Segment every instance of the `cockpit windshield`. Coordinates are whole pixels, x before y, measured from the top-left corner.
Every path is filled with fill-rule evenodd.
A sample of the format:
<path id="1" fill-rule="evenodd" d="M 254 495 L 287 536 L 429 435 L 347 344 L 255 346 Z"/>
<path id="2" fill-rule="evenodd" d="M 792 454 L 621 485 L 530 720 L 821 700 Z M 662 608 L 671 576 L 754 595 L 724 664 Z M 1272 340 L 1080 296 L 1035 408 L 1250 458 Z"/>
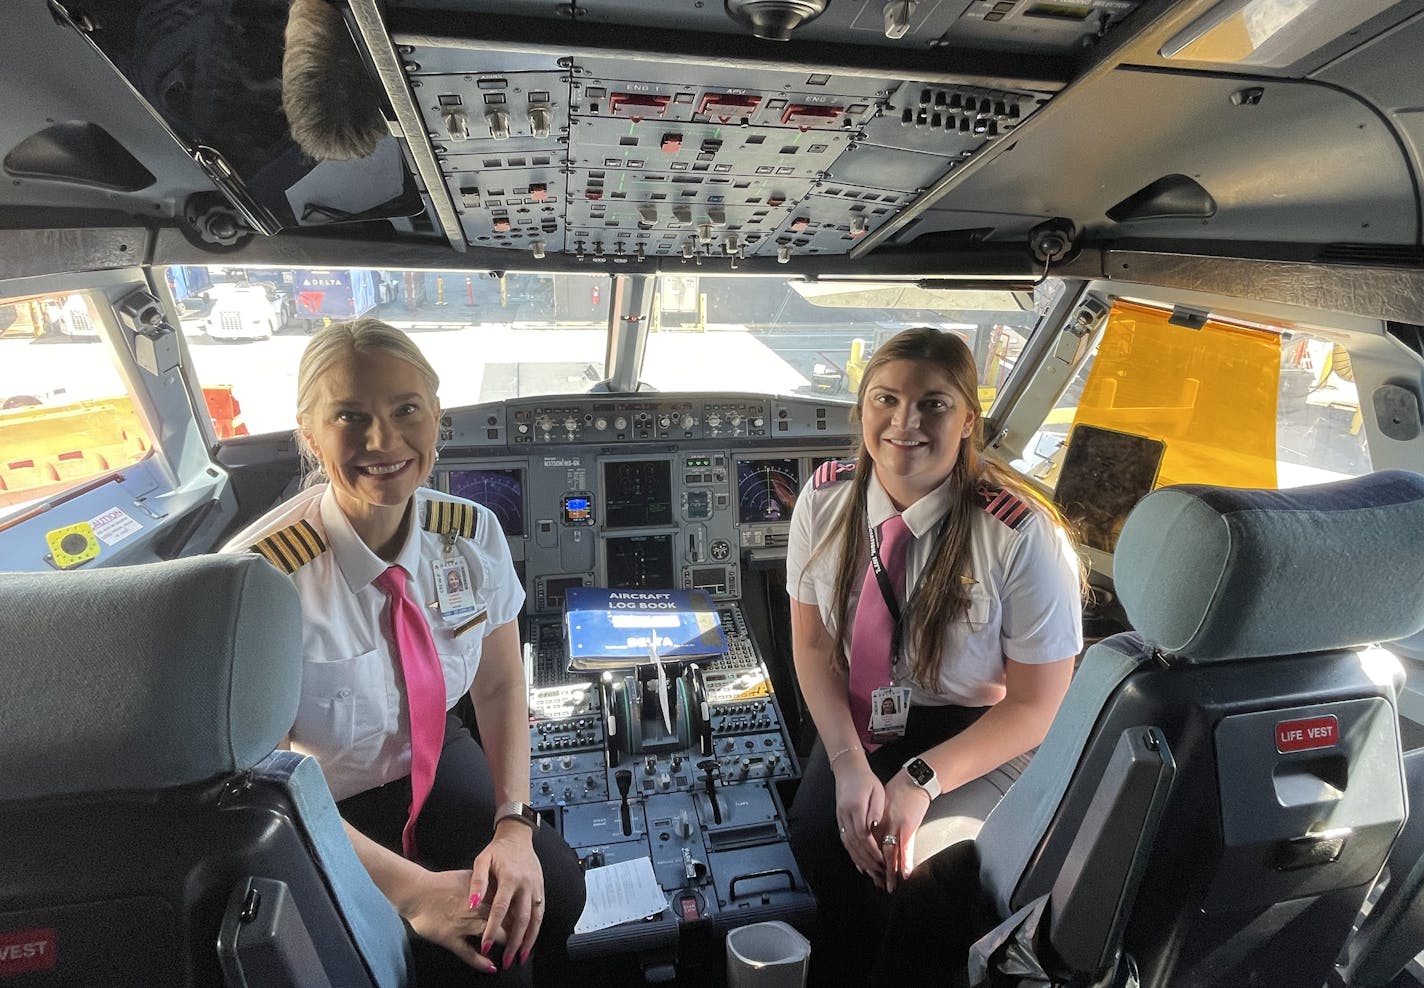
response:
<path id="1" fill-rule="evenodd" d="M 240 408 L 240 421 L 213 420 L 220 438 L 290 429 L 299 356 L 310 333 L 325 322 L 371 315 L 408 331 L 442 373 L 440 401 L 448 408 L 514 398 L 589 392 L 605 381 L 613 281 L 606 275 L 397 271 L 172 266 L 165 272 L 202 387 L 224 389 Z M 790 278 L 659 275 L 646 312 L 615 314 L 620 332 L 646 332 L 639 390 L 660 391 L 730 390 L 772 395 L 809 394 L 850 403 L 867 360 L 877 345 L 905 327 L 926 325 L 957 333 L 971 345 L 978 358 L 985 409 L 1011 370 L 1037 318 L 1031 295 L 1020 292 L 951 290 L 900 282 L 828 281 L 807 283 Z"/>

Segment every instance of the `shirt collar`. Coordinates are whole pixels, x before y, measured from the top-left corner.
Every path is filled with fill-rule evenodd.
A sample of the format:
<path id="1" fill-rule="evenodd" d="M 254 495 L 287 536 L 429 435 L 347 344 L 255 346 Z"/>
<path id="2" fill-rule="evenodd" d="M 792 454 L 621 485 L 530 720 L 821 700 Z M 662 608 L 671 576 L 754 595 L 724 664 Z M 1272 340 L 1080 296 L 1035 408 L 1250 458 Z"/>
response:
<path id="1" fill-rule="evenodd" d="M 949 510 L 951 496 L 949 479 L 909 506 L 902 513 L 897 510 L 872 469 L 867 491 L 867 517 L 870 525 L 879 526 L 895 514 L 901 514 L 912 535 L 917 539 L 932 531 Z"/>
<path id="2" fill-rule="evenodd" d="M 413 577 L 417 576 L 421 556 L 420 543 L 422 500 L 417 493 L 412 508 L 414 514 L 404 543 L 393 564 L 389 563 L 377 556 L 359 537 L 338 505 L 332 488 L 329 484 L 320 501 L 320 517 L 337 567 L 351 592 L 355 592 L 371 584 L 391 565 L 399 565 Z"/>

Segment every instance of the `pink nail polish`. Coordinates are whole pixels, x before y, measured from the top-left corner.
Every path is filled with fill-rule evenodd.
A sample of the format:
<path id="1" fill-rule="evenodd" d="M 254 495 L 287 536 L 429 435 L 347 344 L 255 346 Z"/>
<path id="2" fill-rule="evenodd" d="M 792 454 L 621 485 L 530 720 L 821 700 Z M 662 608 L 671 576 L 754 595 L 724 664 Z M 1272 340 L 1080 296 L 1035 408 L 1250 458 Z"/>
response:
<path id="1" fill-rule="evenodd" d="M 520 953 L 520 964 L 523 965 L 527 963 L 529 958 L 530 952 L 528 949 L 526 949 Z"/>
<path id="2" fill-rule="evenodd" d="M 481 945 L 481 953 L 488 956 L 490 952 L 492 944 L 488 941 L 483 941 Z"/>
<path id="3" fill-rule="evenodd" d="M 469 899 L 469 909 L 473 910 L 477 909 L 481 901 L 480 895 L 476 893 L 471 895 Z"/>

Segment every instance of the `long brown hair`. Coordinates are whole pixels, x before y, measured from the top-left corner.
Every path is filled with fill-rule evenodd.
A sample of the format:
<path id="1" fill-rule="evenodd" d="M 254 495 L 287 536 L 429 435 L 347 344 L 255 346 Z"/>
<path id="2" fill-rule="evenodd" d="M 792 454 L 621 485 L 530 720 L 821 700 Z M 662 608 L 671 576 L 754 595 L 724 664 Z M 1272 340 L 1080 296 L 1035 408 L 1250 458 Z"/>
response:
<path id="1" fill-rule="evenodd" d="M 929 328 L 916 328 L 901 332 L 877 349 L 865 368 L 849 421 L 859 431 L 863 404 L 871 381 L 886 363 L 903 360 L 929 364 L 946 375 L 962 401 L 977 413 L 969 435 L 964 438 L 948 479 L 951 497 L 944 532 L 903 612 L 909 635 L 912 679 L 923 688 L 938 693 L 939 660 L 947 629 L 968 611 L 971 561 L 971 531 L 977 510 L 976 491 L 983 487 L 1007 489 L 1048 516 L 1066 531 L 1068 526 L 1056 508 L 1031 485 L 1008 468 L 983 456 L 983 421 L 978 402 L 978 375 L 972 351 L 959 336 Z M 874 464 L 860 433 L 854 448 L 855 468 L 849 502 L 811 558 L 838 546 L 840 562 L 832 599 L 837 644 L 832 653 L 832 667 L 843 670 L 849 667 L 844 644 L 850 619 L 850 598 L 865 568 L 867 491 Z"/>

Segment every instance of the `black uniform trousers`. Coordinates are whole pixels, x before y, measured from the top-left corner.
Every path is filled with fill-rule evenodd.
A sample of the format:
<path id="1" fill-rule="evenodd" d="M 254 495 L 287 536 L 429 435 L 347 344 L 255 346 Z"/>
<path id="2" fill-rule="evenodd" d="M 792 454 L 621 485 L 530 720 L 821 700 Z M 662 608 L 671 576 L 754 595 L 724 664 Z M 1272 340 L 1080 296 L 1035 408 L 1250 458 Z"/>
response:
<path id="1" fill-rule="evenodd" d="M 890 923 L 893 900 L 899 898 L 907 883 L 902 883 L 893 896 L 878 889 L 868 877 L 859 873 L 841 841 L 835 809 L 836 801 L 835 778 L 822 742 L 818 740 L 804 768 L 803 778 L 788 815 L 790 841 L 798 863 L 818 902 L 818 923 L 812 937 L 810 984 L 814 986 L 866 984 Z M 907 760 L 963 731 L 989 709 L 948 706 L 911 706 L 903 738 L 883 745 L 868 754 L 869 766 L 882 782 L 890 780 Z M 931 889 L 920 888 L 920 896 L 930 896 Z M 954 799 L 953 792 L 940 799 Z"/>
<path id="2" fill-rule="evenodd" d="M 527 985 L 556 986 L 571 983 L 565 944 L 582 912 L 585 899 L 584 877 L 577 856 L 552 826 L 540 826 L 534 834 L 533 847 L 542 867 L 545 889 L 545 914 L 530 962 L 495 975 L 481 975 L 443 947 L 411 936 L 418 984 L 422 986 L 469 985 Z M 435 871 L 467 869 L 494 836 L 494 786 L 487 757 L 458 717 L 448 716 L 445 738 L 432 789 L 416 824 L 415 837 L 422 865 Z M 399 854 L 411 798 L 409 776 L 348 798 L 336 804 L 343 819 L 372 840 Z M 498 948 L 492 952 L 497 964 L 503 954 Z"/>

